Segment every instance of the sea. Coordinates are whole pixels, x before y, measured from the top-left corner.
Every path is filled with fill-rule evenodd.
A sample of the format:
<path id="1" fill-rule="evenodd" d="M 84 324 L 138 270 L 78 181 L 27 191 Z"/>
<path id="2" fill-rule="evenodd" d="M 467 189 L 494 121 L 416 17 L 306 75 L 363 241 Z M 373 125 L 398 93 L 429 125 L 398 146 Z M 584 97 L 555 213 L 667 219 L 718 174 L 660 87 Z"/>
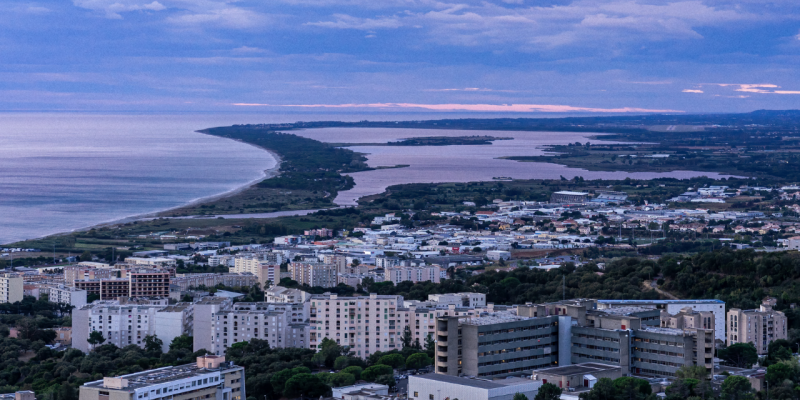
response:
<path id="1" fill-rule="evenodd" d="M 61 112 L 48 113 L 0 112 L 0 245 L 137 217 L 180 206 L 240 189 L 267 176 L 277 165 L 277 161 L 269 152 L 241 142 L 197 133 L 200 129 L 237 124 L 332 120 L 348 121 L 371 120 L 410 120 L 471 117 L 505 117 L 509 114 L 403 113 L 350 114 L 284 113 L 280 114 L 238 113 L 147 114 L 135 113 L 106 114 Z M 352 149 L 366 154 L 370 166 L 409 164 L 408 168 L 388 169 L 355 173 L 356 188 L 339 194 L 336 203 L 350 206 L 360 196 L 382 192 L 388 186 L 400 183 L 489 180 L 500 175 L 518 178 L 598 177 L 623 178 L 627 176 L 638 178 L 665 176 L 685 178 L 701 175 L 719 175 L 687 171 L 678 171 L 666 174 L 589 172 L 550 164 L 517 162 L 498 158 L 504 156 L 542 154 L 541 145 L 589 140 L 590 133 L 503 132 L 481 132 L 490 135 L 515 138 L 488 146 L 408 147 L 359 146 Z M 328 142 L 377 143 L 417 136 L 454 136 L 479 134 L 474 131 L 352 128 L 326 128 L 294 132 L 301 135 Z M 514 117 L 543 117 L 543 114 L 523 115 Z"/>

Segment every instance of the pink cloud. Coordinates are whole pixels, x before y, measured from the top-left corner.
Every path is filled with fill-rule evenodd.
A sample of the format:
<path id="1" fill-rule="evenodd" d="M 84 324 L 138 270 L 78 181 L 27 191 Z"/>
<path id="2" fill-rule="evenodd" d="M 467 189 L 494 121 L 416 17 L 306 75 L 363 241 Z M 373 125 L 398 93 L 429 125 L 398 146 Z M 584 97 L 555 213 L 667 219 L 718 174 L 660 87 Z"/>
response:
<path id="1" fill-rule="evenodd" d="M 704 93 L 704 91 L 703 90 L 691 89 L 685 89 L 681 91 L 684 93 Z"/>
<path id="2" fill-rule="evenodd" d="M 644 112 L 667 113 L 684 112 L 679 110 L 663 109 L 649 109 L 629 107 L 617 108 L 600 108 L 578 107 L 563 105 L 510 104 L 495 105 L 491 104 L 426 104 L 404 103 L 380 103 L 358 104 L 319 104 L 283 105 L 253 103 L 234 103 L 235 106 L 264 106 L 287 107 L 318 108 L 417 108 L 440 111 L 464 111 L 487 112 L 592 112 L 615 113 L 637 113 Z"/>

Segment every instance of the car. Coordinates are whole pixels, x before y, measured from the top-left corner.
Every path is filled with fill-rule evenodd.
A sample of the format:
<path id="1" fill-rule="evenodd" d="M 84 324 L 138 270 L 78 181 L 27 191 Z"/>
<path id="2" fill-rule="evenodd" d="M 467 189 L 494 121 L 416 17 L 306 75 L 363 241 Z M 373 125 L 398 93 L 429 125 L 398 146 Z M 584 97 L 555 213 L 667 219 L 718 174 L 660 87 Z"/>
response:
<path id="1" fill-rule="evenodd" d="M 570 392 L 575 392 L 575 388 L 573 387 L 569 387 L 568 390 Z"/>

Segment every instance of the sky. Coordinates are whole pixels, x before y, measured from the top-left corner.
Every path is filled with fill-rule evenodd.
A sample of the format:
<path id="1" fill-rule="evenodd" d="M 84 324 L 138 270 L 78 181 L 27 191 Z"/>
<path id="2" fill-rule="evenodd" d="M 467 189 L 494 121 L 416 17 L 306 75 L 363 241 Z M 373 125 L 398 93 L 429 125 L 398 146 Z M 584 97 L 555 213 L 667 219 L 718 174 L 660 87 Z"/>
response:
<path id="1" fill-rule="evenodd" d="M 611 112 L 746 112 L 759 109 L 800 109 L 800 0 L 606 0 L 69 0 L 35 1 L 3 0 L 0 4 L 0 111 L 195 111 L 210 112 L 306 110 L 325 112 L 404 110 L 414 111 L 602 113 Z"/>

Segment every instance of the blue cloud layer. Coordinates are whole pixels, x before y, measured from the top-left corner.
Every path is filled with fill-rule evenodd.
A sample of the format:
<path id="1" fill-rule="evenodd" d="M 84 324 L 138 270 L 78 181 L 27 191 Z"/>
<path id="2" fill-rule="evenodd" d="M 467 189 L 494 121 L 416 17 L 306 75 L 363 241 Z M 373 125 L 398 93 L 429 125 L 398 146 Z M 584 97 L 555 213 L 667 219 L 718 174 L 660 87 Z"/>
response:
<path id="1" fill-rule="evenodd" d="M 240 103 L 279 105 L 406 104 L 501 105 L 505 104 L 560 105 L 587 109 L 665 109 L 691 112 L 742 111 L 763 108 L 800 108 L 800 4 L 794 1 L 718 0 L 666 1 L 626 0 L 593 1 L 473 0 L 112 0 L 34 1 L 5 0 L 0 6 L 0 110 L 237 110 Z"/>

